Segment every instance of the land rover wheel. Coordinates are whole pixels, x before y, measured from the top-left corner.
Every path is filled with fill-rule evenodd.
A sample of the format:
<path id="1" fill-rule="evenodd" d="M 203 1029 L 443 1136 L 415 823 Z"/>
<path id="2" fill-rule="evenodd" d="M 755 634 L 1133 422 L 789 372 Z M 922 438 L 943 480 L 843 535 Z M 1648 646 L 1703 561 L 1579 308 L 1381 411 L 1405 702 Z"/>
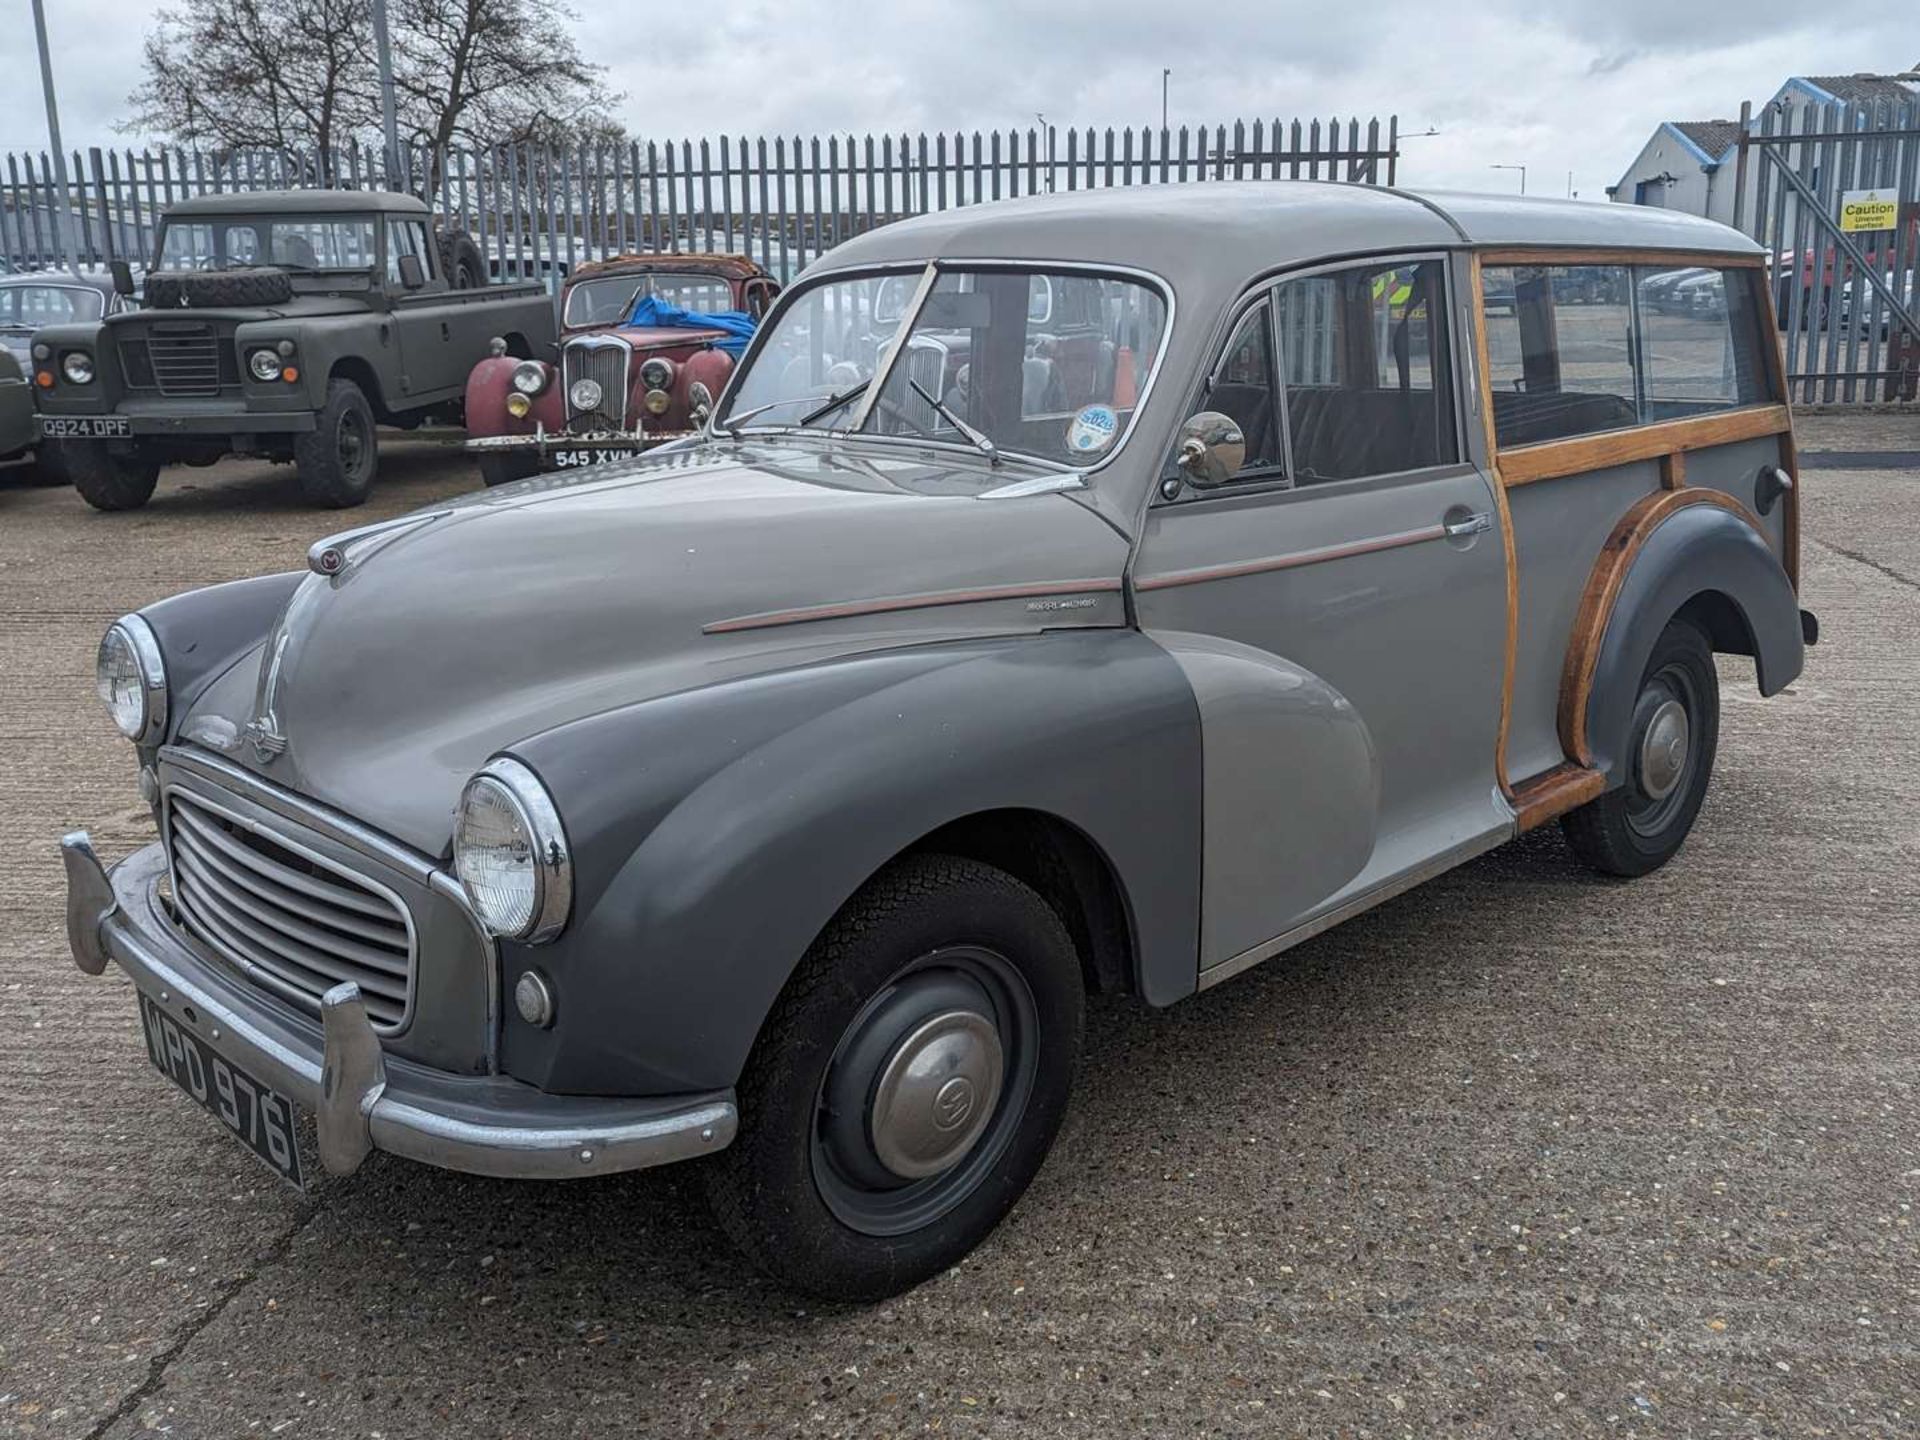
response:
<path id="1" fill-rule="evenodd" d="M 316 416 L 316 430 L 295 438 L 294 455 L 300 491 L 310 503 L 326 508 L 346 508 L 364 503 L 371 490 L 377 467 L 377 444 L 373 411 L 361 389 L 351 381 L 337 377 L 329 382 L 326 401 Z"/>
<path id="2" fill-rule="evenodd" d="M 490 488 L 528 478 L 538 473 L 539 466 L 536 456 L 522 453 L 491 454 L 483 453 L 479 459 L 479 468 L 484 484 Z"/>
<path id="3" fill-rule="evenodd" d="M 82 498 L 95 508 L 104 511 L 125 511 L 139 508 L 149 500 L 156 486 L 160 467 L 158 463 L 113 454 L 100 445 L 87 442 L 56 442 L 45 448 L 54 451 L 54 465 L 65 472 Z"/>
<path id="4" fill-rule="evenodd" d="M 1623 762 L 1627 772 L 1621 785 L 1562 818 L 1563 830 L 1576 856 L 1601 873 L 1629 877 L 1644 875 L 1666 863 L 1682 846 L 1705 797 L 1717 748 L 1719 705 L 1717 674 L 1707 637 L 1691 623 L 1676 619 L 1661 633 L 1646 667 L 1634 707 Z"/>
<path id="5" fill-rule="evenodd" d="M 1059 917 L 1032 889 L 1004 871 L 964 858 L 930 855 L 907 858 L 884 871 L 851 899 L 812 946 L 774 1008 L 738 1087 L 741 1131 L 709 1169 L 713 1205 L 729 1234 L 760 1267 L 795 1289 L 842 1300 L 873 1300 L 902 1291 L 954 1264 L 992 1230 L 1017 1201 L 1043 1162 L 1065 1112 L 1080 1049 L 1084 998 L 1078 959 Z"/>

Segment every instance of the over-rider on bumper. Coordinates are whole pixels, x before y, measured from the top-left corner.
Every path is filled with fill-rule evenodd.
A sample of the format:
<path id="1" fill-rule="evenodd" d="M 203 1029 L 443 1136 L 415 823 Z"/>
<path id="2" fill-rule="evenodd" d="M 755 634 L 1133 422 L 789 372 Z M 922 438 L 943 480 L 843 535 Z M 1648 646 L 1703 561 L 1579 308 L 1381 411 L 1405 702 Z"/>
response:
<path id="1" fill-rule="evenodd" d="M 83 830 L 63 838 L 68 938 L 75 962 L 86 974 L 99 975 L 114 960 L 170 1019 L 316 1116 L 320 1162 L 331 1174 L 350 1174 L 373 1148 L 447 1169 L 508 1178 L 566 1178 L 642 1168 L 711 1153 L 732 1142 L 738 1115 L 731 1091 L 636 1099 L 552 1095 L 503 1076 L 455 1076 L 385 1055 L 354 983 L 338 984 L 322 1000 L 321 1040 L 248 1001 L 245 989 L 203 959 L 167 920 L 157 890 L 167 865 L 159 843 L 141 849 L 108 873 Z"/>

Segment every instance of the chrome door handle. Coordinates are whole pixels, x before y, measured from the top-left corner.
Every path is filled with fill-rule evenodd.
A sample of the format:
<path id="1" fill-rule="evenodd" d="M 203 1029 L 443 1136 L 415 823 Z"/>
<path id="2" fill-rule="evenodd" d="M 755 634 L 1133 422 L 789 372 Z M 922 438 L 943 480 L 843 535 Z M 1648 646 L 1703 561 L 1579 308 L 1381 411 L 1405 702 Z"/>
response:
<path id="1" fill-rule="evenodd" d="M 1443 528 L 1448 538 L 1463 538 L 1487 532 L 1492 528 L 1492 518 L 1489 513 L 1479 512 L 1460 518 L 1443 521 Z"/>

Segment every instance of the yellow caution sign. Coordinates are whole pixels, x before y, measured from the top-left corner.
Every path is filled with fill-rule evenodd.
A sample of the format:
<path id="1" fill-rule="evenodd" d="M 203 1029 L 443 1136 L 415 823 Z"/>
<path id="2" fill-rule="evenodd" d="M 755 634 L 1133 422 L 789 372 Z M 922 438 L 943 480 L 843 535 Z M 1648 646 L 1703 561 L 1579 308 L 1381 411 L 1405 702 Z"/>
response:
<path id="1" fill-rule="evenodd" d="M 1843 192 L 1841 197 L 1840 228 L 1842 232 L 1855 233 L 1888 230 L 1896 227 L 1899 205 L 1897 192 L 1891 189 L 1877 190 L 1868 189 Z"/>

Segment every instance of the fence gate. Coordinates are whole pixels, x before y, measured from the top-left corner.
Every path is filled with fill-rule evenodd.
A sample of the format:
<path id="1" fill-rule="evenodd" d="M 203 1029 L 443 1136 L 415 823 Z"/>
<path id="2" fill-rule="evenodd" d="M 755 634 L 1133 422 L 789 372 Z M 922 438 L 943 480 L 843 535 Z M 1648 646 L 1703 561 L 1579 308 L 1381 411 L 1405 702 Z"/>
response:
<path id="1" fill-rule="evenodd" d="M 1735 176 L 1735 211 L 1753 237 L 1772 250 L 1775 297 L 1784 333 L 1786 371 L 1792 398 L 1800 403 L 1914 400 L 1920 387 L 1920 312 L 1914 276 L 1920 257 L 1920 102 L 1807 106 L 1781 111 L 1770 105 L 1753 126 L 1750 104 L 1743 106 Z"/>

